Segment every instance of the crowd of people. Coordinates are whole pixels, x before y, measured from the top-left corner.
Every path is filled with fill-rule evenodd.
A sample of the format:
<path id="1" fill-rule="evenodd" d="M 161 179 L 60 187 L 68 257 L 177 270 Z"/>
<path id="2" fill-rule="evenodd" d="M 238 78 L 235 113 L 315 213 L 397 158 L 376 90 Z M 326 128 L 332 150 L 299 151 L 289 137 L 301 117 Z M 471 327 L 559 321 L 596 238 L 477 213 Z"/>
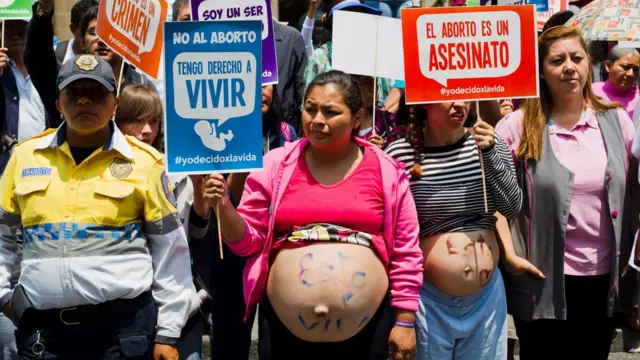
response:
<path id="1" fill-rule="evenodd" d="M 69 28 L 74 38 L 54 45 L 54 0 L 36 0 L 31 21 L 4 20 L 4 47 L 0 53 L 0 198 L 0 359 L 202 359 L 203 335 L 210 335 L 212 360 L 248 360 L 253 326 L 257 315 L 259 359 L 468 360 L 512 359 L 516 334 L 522 360 L 557 359 L 607 359 L 615 328 L 640 333 L 638 274 L 629 263 L 640 264 L 640 250 L 633 252 L 640 221 L 638 162 L 640 155 L 639 51 L 612 43 L 587 43 L 578 29 L 564 25 L 576 9 L 554 14 L 538 37 L 540 98 L 406 105 L 402 81 L 348 74 L 332 69 L 332 17 L 338 10 L 397 17 L 400 9 L 420 4 L 400 0 L 393 8 L 372 0 L 311 0 L 302 32 L 273 20 L 279 75 L 279 84 L 262 87 L 263 170 L 250 173 L 168 176 L 165 171 L 163 131 L 164 81 L 148 79 L 96 36 L 98 0 L 80 0 L 72 7 Z M 170 21 L 191 21 L 189 0 L 174 0 Z M 317 11 L 321 11 L 327 42 L 315 45 L 312 34 Z"/>

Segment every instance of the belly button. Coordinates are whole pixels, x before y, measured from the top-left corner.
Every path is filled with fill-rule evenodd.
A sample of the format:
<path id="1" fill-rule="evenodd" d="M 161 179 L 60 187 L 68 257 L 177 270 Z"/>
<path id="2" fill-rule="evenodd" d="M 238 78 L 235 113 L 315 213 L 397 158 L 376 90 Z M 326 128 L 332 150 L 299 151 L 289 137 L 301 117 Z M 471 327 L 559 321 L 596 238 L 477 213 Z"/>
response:
<path id="1" fill-rule="evenodd" d="M 328 315 L 329 311 L 328 307 L 324 305 L 319 305 L 315 307 L 314 312 L 317 317 L 325 317 Z"/>
<path id="2" fill-rule="evenodd" d="M 472 271 L 472 270 L 470 266 L 466 266 L 464 270 L 465 274 L 468 276 Z"/>

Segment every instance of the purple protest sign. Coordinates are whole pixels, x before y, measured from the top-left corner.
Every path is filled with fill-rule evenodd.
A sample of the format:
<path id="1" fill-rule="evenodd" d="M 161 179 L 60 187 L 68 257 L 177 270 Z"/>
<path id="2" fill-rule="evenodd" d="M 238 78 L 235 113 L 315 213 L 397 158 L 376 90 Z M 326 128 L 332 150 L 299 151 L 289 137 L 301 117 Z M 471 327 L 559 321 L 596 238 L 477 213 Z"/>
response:
<path id="1" fill-rule="evenodd" d="M 194 21 L 237 20 L 258 20 L 262 21 L 262 84 L 266 85 L 278 83 L 278 73 L 273 24 L 270 1 L 266 0 L 190 0 L 192 18 Z"/>

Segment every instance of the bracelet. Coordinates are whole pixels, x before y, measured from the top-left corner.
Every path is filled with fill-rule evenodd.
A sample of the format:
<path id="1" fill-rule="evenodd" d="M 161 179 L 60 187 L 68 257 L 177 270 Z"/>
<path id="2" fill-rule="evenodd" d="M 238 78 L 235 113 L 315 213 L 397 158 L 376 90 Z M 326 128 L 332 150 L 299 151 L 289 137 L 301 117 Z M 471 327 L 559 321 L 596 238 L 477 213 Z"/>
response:
<path id="1" fill-rule="evenodd" d="M 415 328 L 415 323 L 411 322 L 397 321 L 395 323 L 396 326 L 404 328 Z"/>

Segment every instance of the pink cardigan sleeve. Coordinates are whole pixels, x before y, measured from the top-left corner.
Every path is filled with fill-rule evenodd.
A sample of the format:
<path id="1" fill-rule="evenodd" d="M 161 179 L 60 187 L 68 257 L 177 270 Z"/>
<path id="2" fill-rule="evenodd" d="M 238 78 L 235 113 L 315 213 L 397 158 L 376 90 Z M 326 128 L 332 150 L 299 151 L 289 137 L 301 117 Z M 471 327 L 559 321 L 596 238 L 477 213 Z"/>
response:
<path id="1" fill-rule="evenodd" d="M 390 266 L 389 273 L 391 292 L 391 305 L 398 309 L 414 312 L 418 311 L 419 301 L 419 291 L 423 281 L 423 258 L 419 243 L 419 226 L 417 212 L 413 197 L 410 190 L 408 177 L 403 171 L 399 181 L 396 208 L 395 237 L 393 243 L 393 252 L 390 258 Z"/>
<path id="2" fill-rule="evenodd" d="M 241 200 L 237 210 L 243 218 L 245 222 L 245 233 L 243 238 L 240 242 L 233 244 L 227 243 L 232 252 L 238 256 L 245 257 L 255 254 L 261 251 L 266 241 L 269 231 L 269 223 L 271 211 L 270 207 L 271 203 L 273 182 L 272 172 L 276 170 L 281 161 L 281 158 L 284 154 L 284 149 L 280 148 L 272 151 L 264 157 L 264 169 L 261 171 L 254 171 L 247 178 Z"/>

